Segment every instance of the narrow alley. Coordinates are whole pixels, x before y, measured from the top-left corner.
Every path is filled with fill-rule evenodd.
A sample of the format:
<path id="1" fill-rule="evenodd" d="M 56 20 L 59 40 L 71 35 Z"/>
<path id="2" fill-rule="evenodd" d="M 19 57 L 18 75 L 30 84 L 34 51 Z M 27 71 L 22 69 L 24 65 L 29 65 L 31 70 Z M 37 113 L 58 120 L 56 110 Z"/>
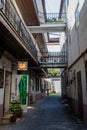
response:
<path id="1" fill-rule="evenodd" d="M 63 102 L 60 95 L 54 95 L 52 96 L 48 96 L 43 99 L 42 99 L 38 101 L 33 105 L 30 106 L 28 110 L 28 114 L 27 112 L 23 117 L 22 120 L 15 124 L 5 125 L 0 126 L 0 130 L 87 130 L 87 126 L 83 125 L 82 123 L 78 123 L 74 116 L 73 116 L 72 112 L 70 108 L 67 104 L 63 103 Z"/>

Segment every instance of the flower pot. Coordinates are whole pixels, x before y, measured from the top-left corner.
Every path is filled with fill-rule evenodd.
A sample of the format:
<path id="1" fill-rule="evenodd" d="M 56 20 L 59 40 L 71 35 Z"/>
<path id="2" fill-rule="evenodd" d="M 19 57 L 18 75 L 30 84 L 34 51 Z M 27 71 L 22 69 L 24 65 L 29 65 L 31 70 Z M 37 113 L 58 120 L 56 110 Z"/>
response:
<path id="1" fill-rule="evenodd" d="M 17 118 L 22 118 L 22 114 L 24 113 L 21 112 L 19 112 L 16 114 Z"/>
<path id="2" fill-rule="evenodd" d="M 10 117 L 10 122 L 16 122 L 17 117 L 18 116 L 14 115 Z"/>

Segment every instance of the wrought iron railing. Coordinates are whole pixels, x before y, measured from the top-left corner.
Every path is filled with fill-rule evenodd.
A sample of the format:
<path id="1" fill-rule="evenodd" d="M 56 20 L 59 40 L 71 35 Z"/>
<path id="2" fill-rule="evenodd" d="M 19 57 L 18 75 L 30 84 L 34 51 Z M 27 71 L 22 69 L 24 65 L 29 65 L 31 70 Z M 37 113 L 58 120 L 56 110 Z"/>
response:
<path id="1" fill-rule="evenodd" d="M 44 13 L 37 10 L 37 12 L 39 19 L 41 18 L 45 20 L 45 22 L 52 22 L 50 23 L 55 22 L 66 22 L 66 13 L 60 13 L 62 14 L 58 13 L 45 13 L 44 15 Z"/>
<path id="2" fill-rule="evenodd" d="M 66 13 L 65 12 L 61 13 L 46 13 L 42 11 L 42 13 L 38 8 L 38 6 L 36 0 L 33 0 L 34 5 L 37 15 L 39 19 L 39 20 L 43 21 L 43 23 L 46 22 L 66 22 Z M 41 20 L 41 19 L 42 19 L 43 20 Z"/>
<path id="3" fill-rule="evenodd" d="M 29 50 L 33 56 L 37 59 L 37 51 L 35 45 L 34 46 L 33 41 L 26 27 L 26 26 L 21 19 L 16 10 L 11 1 L 9 0 L 10 1 L 6 1 L 2 4 L 4 4 L 2 10 L 5 15 L 10 23 L 14 26 L 13 27 L 24 41 L 25 45 Z"/>
<path id="4" fill-rule="evenodd" d="M 42 64 L 58 64 L 56 63 L 61 64 L 66 64 L 67 62 L 67 52 L 63 51 L 65 52 L 48 52 L 48 55 L 45 57 L 41 57 L 40 62 Z"/>
<path id="5" fill-rule="evenodd" d="M 44 21 L 49 22 L 66 22 L 66 13 L 60 13 L 62 14 L 58 13 L 46 13 L 46 20 Z"/>

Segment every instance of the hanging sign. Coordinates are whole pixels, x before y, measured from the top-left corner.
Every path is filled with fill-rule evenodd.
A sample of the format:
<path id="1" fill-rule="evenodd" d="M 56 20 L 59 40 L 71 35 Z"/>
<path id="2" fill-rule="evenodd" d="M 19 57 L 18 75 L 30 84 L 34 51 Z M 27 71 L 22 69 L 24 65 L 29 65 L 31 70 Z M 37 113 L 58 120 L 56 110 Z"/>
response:
<path id="1" fill-rule="evenodd" d="M 28 62 L 26 61 L 18 61 L 18 70 L 23 70 L 21 71 L 25 70 L 23 71 L 28 70 Z"/>

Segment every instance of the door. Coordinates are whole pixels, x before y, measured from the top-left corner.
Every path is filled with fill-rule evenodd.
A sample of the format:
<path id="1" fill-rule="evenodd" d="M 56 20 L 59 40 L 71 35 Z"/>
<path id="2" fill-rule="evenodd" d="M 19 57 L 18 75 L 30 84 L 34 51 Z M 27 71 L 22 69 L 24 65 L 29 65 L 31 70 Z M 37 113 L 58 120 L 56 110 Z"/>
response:
<path id="1" fill-rule="evenodd" d="M 79 118 L 83 119 L 83 102 L 82 89 L 82 84 L 81 75 L 81 71 L 77 72 L 77 81 L 78 95 L 78 106 Z"/>

